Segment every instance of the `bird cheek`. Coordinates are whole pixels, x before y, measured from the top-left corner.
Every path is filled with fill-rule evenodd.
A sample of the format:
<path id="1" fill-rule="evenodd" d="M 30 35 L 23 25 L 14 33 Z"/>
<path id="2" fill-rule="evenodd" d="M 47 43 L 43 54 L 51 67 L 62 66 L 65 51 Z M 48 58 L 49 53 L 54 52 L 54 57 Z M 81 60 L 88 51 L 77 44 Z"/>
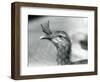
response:
<path id="1" fill-rule="evenodd" d="M 57 40 L 60 42 L 62 42 L 62 39 L 58 37 Z"/>
<path id="2" fill-rule="evenodd" d="M 53 42 L 57 43 L 58 42 L 56 38 L 52 39 Z"/>
<path id="3" fill-rule="evenodd" d="M 53 42 L 58 43 L 62 41 L 58 36 L 57 38 L 53 38 Z"/>

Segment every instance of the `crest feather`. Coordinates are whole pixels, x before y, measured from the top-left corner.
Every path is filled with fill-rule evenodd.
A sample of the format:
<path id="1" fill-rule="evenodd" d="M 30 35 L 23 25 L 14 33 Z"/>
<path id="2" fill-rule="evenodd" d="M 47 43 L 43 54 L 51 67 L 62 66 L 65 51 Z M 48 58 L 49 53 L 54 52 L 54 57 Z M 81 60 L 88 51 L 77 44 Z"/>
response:
<path id="1" fill-rule="evenodd" d="M 45 25 L 41 24 L 42 30 L 43 32 L 49 35 L 52 33 L 49 27 L 49 20 L 48 23 L 44 24 Z"/>

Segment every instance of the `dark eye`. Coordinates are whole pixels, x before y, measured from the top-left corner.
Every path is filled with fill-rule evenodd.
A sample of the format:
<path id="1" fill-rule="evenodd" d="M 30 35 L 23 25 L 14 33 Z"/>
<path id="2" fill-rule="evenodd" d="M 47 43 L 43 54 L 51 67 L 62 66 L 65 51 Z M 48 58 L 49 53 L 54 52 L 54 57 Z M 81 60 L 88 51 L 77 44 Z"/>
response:
<path id="1" fill-rule="evenodd" d="M 59 37 L 62 37 L 60 34 Z"/>
<path id="2" fill-rule="evenodd" d="M 82 40 L 78 43 L 80 43 L 81 47 L 82 48 L 86 50 L 88 50 L 88 41 L 86 40 Z"/>

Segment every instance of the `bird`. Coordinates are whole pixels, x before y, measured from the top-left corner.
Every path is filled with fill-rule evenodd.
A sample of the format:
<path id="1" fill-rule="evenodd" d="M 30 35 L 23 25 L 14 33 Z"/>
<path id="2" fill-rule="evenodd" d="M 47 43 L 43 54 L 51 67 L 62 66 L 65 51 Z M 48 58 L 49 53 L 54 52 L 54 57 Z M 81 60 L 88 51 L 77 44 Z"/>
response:
<path id="1" fill-rule="evenodd" d="M 40 37 L 40 39 L 44 40 L 44 39 L 49 41 L 56 47 L 57 51 L 57 55 L 56 62 L 57 60 L 57 65 L 64 65 L 68 64 L 66 65 L 73 64 L 78 64 L 83 63 L 83 64 L 87 62 L 87 60 L 83 60 L 75 62 L 71 62 L 70 58 L 71 56 L 71 50 L 72 52 L 71 48 L 72 44 L 69 36 L 68 33 L 64 32 L 66 31 L 61 30 L 57 30 L 55 31 L 54 29 L 54 31 L 50 29 L 50 27 L 49 22 L 50 24 L 49 20 L 47 23 L 43 24 L 41 24 L 42 30 L 45 35 Z"/>

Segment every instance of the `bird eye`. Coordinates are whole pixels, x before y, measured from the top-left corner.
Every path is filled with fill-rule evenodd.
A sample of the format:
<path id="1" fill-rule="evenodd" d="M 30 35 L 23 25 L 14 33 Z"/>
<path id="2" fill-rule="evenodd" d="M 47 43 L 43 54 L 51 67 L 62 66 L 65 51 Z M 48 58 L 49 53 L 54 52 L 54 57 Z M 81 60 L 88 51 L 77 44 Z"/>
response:
<path id="1" fill-rule="evenodd" d="M 59 37 L 62 37 L 60 34 Z"/>

